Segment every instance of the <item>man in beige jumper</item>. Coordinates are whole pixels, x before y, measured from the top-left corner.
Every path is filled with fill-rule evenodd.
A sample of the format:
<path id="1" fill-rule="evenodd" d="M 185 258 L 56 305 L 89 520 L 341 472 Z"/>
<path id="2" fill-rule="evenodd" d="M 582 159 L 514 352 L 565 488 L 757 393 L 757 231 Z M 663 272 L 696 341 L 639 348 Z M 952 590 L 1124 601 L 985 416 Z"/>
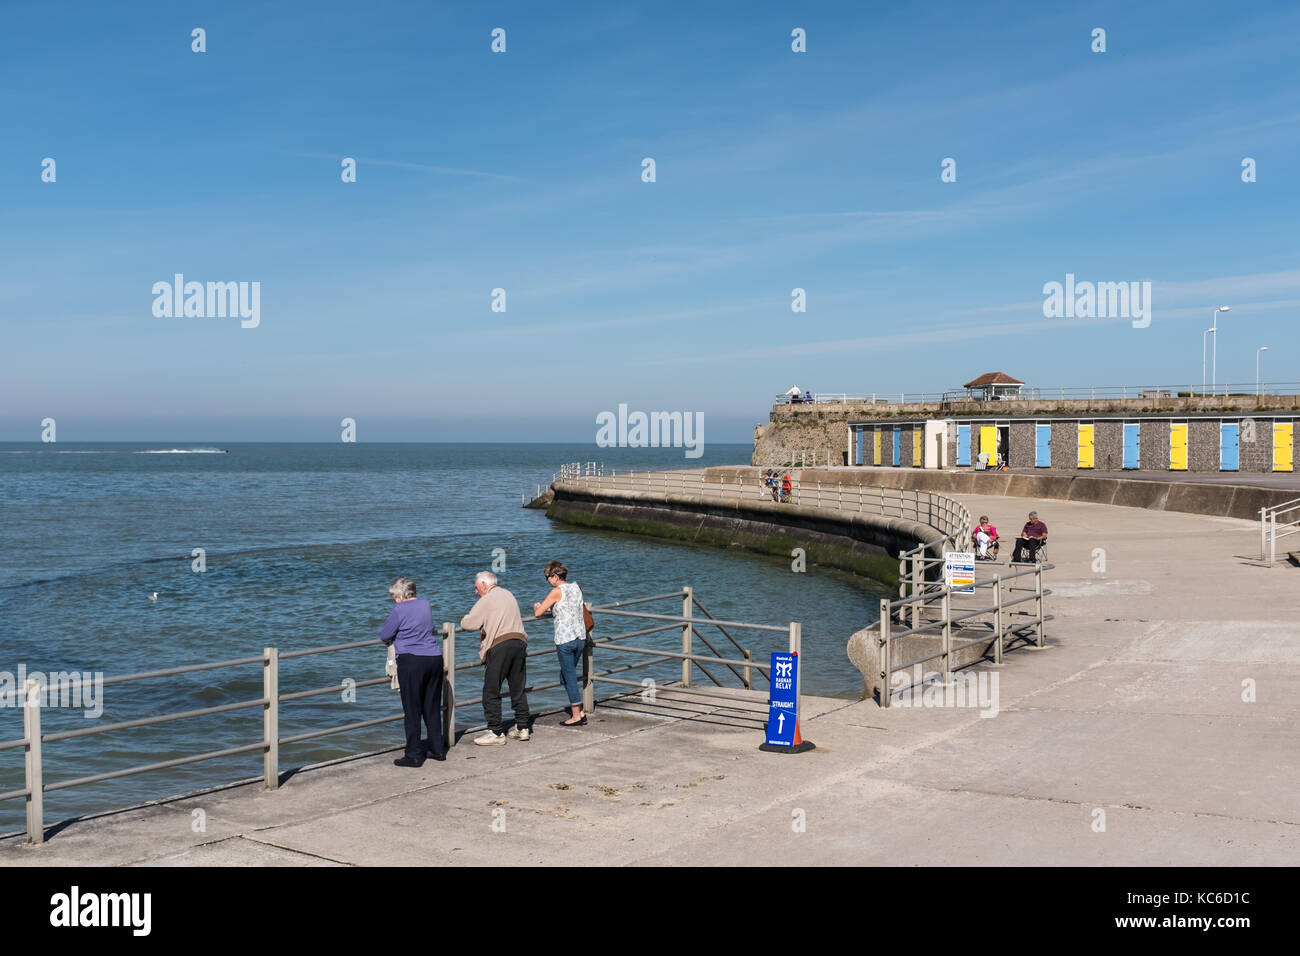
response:
<path id="1" fill-rule="evenodd" d="M 479 655 L 485 666 L 482 700 L 488 731 L 474 740 L 477 745 L 504 745 L 507 735 L 503 733 L 501 706 L 501 685 L 503 680 L 508 682 L 515 722 L 508 735 L 511 739 L 527 741 L 530 737 L 529 711 L 525 690 L 527 640 L 517 602 L 512 593 L 499 585 L 493 573 L 485 571 L 476 575 L 474 587 L 479 599 L 460 623 L 461 628 L 481 631 Z"/>

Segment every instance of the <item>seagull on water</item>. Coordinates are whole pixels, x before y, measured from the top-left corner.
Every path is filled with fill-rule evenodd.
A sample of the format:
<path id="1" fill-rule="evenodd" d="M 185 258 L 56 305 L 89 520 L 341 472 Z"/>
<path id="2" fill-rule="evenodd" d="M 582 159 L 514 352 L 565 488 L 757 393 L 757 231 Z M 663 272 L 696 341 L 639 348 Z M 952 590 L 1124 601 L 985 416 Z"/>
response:
<path id="1" fill-rule="evenodd" d="M 159 593 L 155 591 L 150 594 L 148 598 L 151 602 L 156 602 Z"/>

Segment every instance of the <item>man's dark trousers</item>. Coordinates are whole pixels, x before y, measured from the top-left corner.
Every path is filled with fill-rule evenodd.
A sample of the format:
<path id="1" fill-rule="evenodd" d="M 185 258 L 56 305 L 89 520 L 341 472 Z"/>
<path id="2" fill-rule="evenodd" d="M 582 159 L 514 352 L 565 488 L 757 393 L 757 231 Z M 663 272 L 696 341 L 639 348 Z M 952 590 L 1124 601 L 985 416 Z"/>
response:
<path id="1" fill-rule="evenodd" d="M 1017 539 L 1012 559 L 1012 563 L 1022 561 L 1022 552 L 1028 551 L 1028 561 L 1033 562 L 1037 561 L 1037 552 L 1043 543 L 1043 539 L 1030 539 L 1019 537 Z"/>
<path id="2" fill-rule="evenodd" d="M 447 748 L 443 733 L 441 716 L 444 673 L 443 656 L 420 656 L 409 654 L 398 654 L 396 658 L 400 695 L 404 711 L 406 740 L 405 757 L 422 762 L 427 755 L 437 758 L 445 757 Z M 421 718 L 428 729 L 429 748 L 422 742 Z"/>
<path id="3" fill-rule="evenodd" d="M 485 676 L 482 696 L 485 717 L 488 728 L 495 734 L 503 733 L 501 706 L 501 683 L 507 680 L 516 724 L 521 730 L 529 727 L 529 711 L 525 690 L 527 645 L 523 640 L 509 639 L 489 649 L 485 659 Z"/>

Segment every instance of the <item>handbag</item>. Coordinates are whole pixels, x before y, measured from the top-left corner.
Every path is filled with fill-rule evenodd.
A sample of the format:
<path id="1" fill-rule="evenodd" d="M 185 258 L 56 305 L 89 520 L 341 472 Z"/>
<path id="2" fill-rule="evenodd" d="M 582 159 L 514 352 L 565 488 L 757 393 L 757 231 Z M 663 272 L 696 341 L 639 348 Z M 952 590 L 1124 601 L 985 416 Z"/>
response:
<path id="1" fill-rule="evenodd" d="M 396 660 L 395 643 L 388 645 L 387 658 L 385 666 L 385 674 L 389 677 L 391 689 L 396 690 L 400 690 Z"/>
<path id="2" fill-rule="evenodd" d="M 583 617 L 585 632 L 585 647 L 589 652 L 594 646 L 594 642 L 591 635 L 595 625 L 593 616 L 588 605 L 583 603 Z"/>

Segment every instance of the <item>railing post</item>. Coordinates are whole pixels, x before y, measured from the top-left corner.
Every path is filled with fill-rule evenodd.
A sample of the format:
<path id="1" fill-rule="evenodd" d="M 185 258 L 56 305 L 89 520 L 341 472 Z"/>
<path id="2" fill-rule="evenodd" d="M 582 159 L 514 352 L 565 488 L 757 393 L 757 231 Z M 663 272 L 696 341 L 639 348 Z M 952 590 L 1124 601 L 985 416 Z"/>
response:
<path id="1" fill-rule="evenodd" d="M 745 687 L 752 690 L 752 668 L 747 665 L 743 669 Z M 744 655 L 746 661 L 753 661 L 752 649 L 745 648 Z"/>
<path id="2" fill-rule="evenodd" d="M 692 625 L 691 621 L 693 608 L 693 588 L 687 585 L 683 590 L 683 606 L 682 617 L 688 619 L 682 629 L 682 653 L 686 655 L 692 655 Z M 689 656 L 682 659 L 682 686 L 691 687 L 691 661 Z"/>
<path id="3" fill-rule="evenodd" d="M 923 545 L 922 550 L 912 556 L 912 568 L 911 572 L 912 582 L 912 596 L 916 597 L 922 593 L 924 568 L 923 559 L 926 552 Z M 920 602 L 914 602 L 911 606 L 911 627 L 915 628 L 920 624 L 921 609 Z"/>
<path id="4" fill-rule="evenodd" d="M 1267 525 L 1266 508 L 1259 508 L 1260 520 L 1261 552 L 1261 561 L 1265 561 L 1268 559 L 1267 538 Z"/>
<path id="5" fill-rule="evenodd" d="M 443 731 L 448 750 L 456 745 L 456 693 L 455 668 L 456 664 L 455 641 L 456 625 L 451 622 L 444 622 L 442 626 L 442 645 L 444 668 L 444 678 L 450 693 L 444 696 L 445 704 L 444 710 L 445 714 Z"/>
<path id="6" fill-rule="evenodd" d="M 887 599 L 880 599 L 880 630 L 879 647 L 881 666 L 881 679 L 880 692 L 881 706 L 887 709 L 890 705 L 891 664 L 890 603 Z"/>
<path id="7" fill-rule="evenodd" d="M 1276 559 L 1277 520 L 1277 512 L 1273 511 L 1270 516 L 1270 555 L 1269 562 L 1270 566 L 1275 563 Z"/>
<path id="8" fill-rule="evenodd" d="M 583 668 L 583 711 L 588 712 L 593 711 L 595 706 L 594 691 L 594 683 L 593 648 L 584 641 Z M 589 611 L 592 604 L 588 601 L 585 606 Z"/>
<path id="9" fill-rule="evenodd" d="M 41 730 L 41 682 L 30 678 L 25 681 L 23 693 L 24 733 L 26 739 L 25 754 L 25 786 L 28 791 L 26 799 L 26 819 L 28 842 L 34 844 L 44 843 L 43 818 L 43 776 Z"/>
<path id="10" fill-rule="evenodd" d="M 1036 646 L 1040 648 L 1044 647 L 1044 604 L 1043 571 L 1042 563 L 1038 563 L 1035 567 L 1036 572 L 1035 576 L 1037 629 L 1037 639 Z"/>
<path id="11" fill-rule="evenodd" d="M 278 648 L 268 647 L 264 649 L 263 666 L 264 685 L 263 690 L 264 710 L 264 788 L 268 790 L 278 790 Z"/>
<path id="12" fill-rule="evenodd" d="M 942 599 L 942 614 L 943 620 L 942 643 L 943 677 L 943 683 L 946 685 L 951 682 L 951 590 L 945 587 Z"/>
<path id="13" fill-rule="evenodd" d="M 995 602 L 995 644 L 994 663 L 999 664 L 1003 663 L 1004 636 L 1002 577 L 998 573 L 994 578 Z"/>

